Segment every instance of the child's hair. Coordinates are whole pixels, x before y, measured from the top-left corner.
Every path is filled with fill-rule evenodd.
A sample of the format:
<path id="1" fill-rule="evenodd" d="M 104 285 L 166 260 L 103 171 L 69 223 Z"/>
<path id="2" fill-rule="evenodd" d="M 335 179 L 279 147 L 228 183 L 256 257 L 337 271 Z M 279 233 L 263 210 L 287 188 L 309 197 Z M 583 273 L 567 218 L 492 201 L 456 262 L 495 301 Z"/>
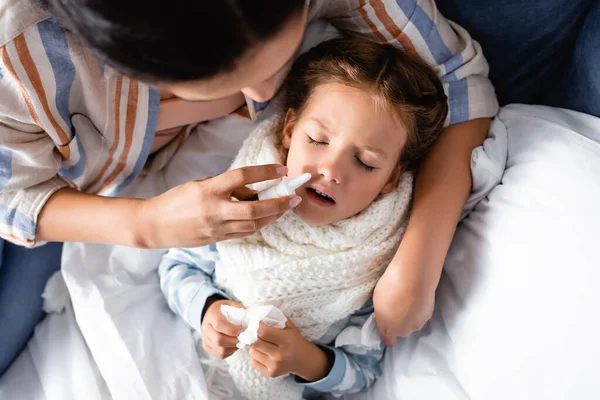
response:
<path id="1" fill-rule="evenodd" d="M 322 43 L 301 56 L 294 64 L 286 82 L 284 108 L 286 110 L 291 108 L 301 113 L 311 95 L 317 86 L 329 83 L 335 83 L 354 88 L 372 90 L 376 100 L 387 106 L 389 110 L 397 112 L 407 130 L 407 141 L 400 155 L 399 163 L 409 169 L 416 169 L 441 132 L 448 112 L 447 98 L 440 80 L 432 68 L 415 54 L 404 52 L 388 44 L 380 44 L 356 37 L 347 37 Z"/>

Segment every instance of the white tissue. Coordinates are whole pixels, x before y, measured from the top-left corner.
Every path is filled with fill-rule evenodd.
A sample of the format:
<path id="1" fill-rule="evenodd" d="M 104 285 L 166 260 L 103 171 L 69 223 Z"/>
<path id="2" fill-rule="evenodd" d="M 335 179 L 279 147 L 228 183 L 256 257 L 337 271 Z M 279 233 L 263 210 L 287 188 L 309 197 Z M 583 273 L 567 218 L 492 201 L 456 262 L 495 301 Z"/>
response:
<path id="1" fill-rule="evenodd" d="M 374 314 L 370 316 L 362 327 L 352 326 L 345 328 L 337 337 L 335 341 L 335 347 L 350 346 L 354 348 L 372 349 L 379 348 L 382 343 L 376 323 Z"/>
<path id="2" fill-rule="evenodd" d="M 70 296 L 62 275 L 60 271 L 57 271 L 51 276 L 47 282 L 42 296 L 43 300 L 43 310 L 47 313 L 59 313 L 63 311 L 70 302 Z"/>
<path id="3" fill-rule="evenodd" d="M 255 342 L 258 338 L 257 333 L 261 321 L 267 325 L 281 329 L 285 327 L 287 319 L 279 309 L 271 305 L 263 306 L 252 306 L 248 308 L 238 308 L 226 305 L 222 305 L 220 311 L 230 323 L 245 328 L 243 332 L 238 335 L 239 342 L 236 346 L 241 349 Z"/>

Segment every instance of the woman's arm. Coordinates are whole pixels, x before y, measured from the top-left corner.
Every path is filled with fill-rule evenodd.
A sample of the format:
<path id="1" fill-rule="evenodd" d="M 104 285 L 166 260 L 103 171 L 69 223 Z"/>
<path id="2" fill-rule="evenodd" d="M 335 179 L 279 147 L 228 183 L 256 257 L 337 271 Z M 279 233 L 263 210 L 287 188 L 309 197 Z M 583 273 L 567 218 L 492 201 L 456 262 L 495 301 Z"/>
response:
<path id="1" fill-rule="evenodd" d="M 213 178 L 185 183 L 156 197 L 144 200 L 112 198 L 84 194 L 71 189 L 62 189 L 53 194 L 43 207 L 39 216 L 36 236 L 37 240 L 60 241 L 96 242 L 148 248 L 197 247 L 227 239 L 246 236 L 274 221 L 284 212 L 298 204 L 297 196 L 253 202 L 231 201 L 232 195 L 244 198 L 253 192 L 244 186 L 250 183 L 274 179 L 286 174 L 287 168 L 274 165 L 246 167 L 230 171 Z"/>
<path id="2" fill-rule="evenodd" d="M 387 345 L 395 344 L 396 336 L 407 336 L 412 332 L 421 328 L 431 316 L 433 311 L 435 290 L 439 281 L 445 258 L 466 200 L 471 188 L 471 178 L 470 163 L 472 150 L 481 144 L 487 135 L 490 123 L 490 119 L 477 119 L 446 128 L 426 160 L 417 178 L 412 212 L 408 227 L 399 249 L 376 288 L 374 295 L 378 325 Z"/>
<path id="3" fill-rule="evenodd" d="M 452 125 L 478 118 L 492 118 L 498 110 L 498 104 L 493 86 L 488 78 L 489 66 L 478 43 L 473 40 L 467 31 L 445 19 L 440 13 L 433 0 L 311 0 L 311 7 L 316 7 L 320 17 L 326 18 L 333 25 L 342 31 L 361 35 L 378 42 L 389 43 L 408 52 L 415 52 L 425 61 L 430 64 L 439 75 L 449 99 L 448 125 Z"/>
<path id="4" fill-rule="evenodd" d="M 94 242 L 141 247 L 143 242 L 141 235 L 137 232 L 139 211 L 144 201 L 139 199 L 112 198 L 86 194 L 71 188 L 63 188 L 52 195 L 43 207 L 38 218 L 36 238 L 39 241 L 67 241 Z"/>
<path id="5" fill-rule="evenodd" d="M 324 3 L 322 10 L 338 28 L 371 37 L 375 41 L 388 42 L 409 51 L 414 51 L 435 68 L 439 75 L 449 99 L 448 126 L 425 163 L 417 179 L 413 211 L 406 234 L 392 263 L 378 284 L 374 296 L 375 310 L 381 332 L 387 344 L 393 344 L 397 335 L 405 336 L 418 329 L 430 318 L 433 309 L 435 288 L 438 283 L 446 254 L 471 186 L 470 165 L 471 151 L 482 143 L 487 133 L 490 118 L 496 114 L 498 105 L 492 84 L 487 77 L 489 68 L 480 47 L 465 30 L 445 19 L 439 12 L 433 0 L 411 0 L 399 2 L 392 0 L 371 1 L 351 0 L 344 2 L 329 1 Z"/>
<path id="6" fill-rule="evenodd" d="M 290 207 L 289 198 L 266 202 L 232 202 L 229 195 L 243 192 L 248 179 L 267 180 L 283 176 L 274 166 L 234 171 L 200 182 L 191 182 L 149 200 L 113 199 L 83 194 L 67 187 L 88 187 L 103 176 L 109 181 L 121 174 L 133 178 L 144 160 L 139 153 L 148 144 L 156 110 L 151 110 L 158 97 L 144 85 L 122 77 L 107 80 L 99 66 L 83 62 L 81 57 L 72 58 L 68 49 L 72 44 L 56 24 L 45 21 L 31 27 L 6 44 L 0 43 L 0 150 L 0 237 L 31 248 L 43 241 L 62 241 L 97 242 L 142 247 L 195 247 L 217 241 L 249 234 L 275 219 Z M 91 171 L 102 166 L 94 161 L 97 152 L 104 152 L 108 159 L 100 171 Z M 97 132 L 86 125 L 97 123 L 106 123 L 105 132 Z M 104 134 L 103 145 L 90 135 Z M 124 113 L 114 113 L 106 104 L 113 104 L 115 110 L 126 109 Z M 111 140 L 111 125 L 126 127 L 115 131 Z M 79 80 L 89 81 L 89 85 L 71 85 Z M 89 190 L 96 191 L 101 187 L 92 185 Z M 76 112 L 68 107 L 76 103 Z M 54 80 L 59 74 L 66 79 Z M 82 99 L 93 101 L 82 105 Z"/>

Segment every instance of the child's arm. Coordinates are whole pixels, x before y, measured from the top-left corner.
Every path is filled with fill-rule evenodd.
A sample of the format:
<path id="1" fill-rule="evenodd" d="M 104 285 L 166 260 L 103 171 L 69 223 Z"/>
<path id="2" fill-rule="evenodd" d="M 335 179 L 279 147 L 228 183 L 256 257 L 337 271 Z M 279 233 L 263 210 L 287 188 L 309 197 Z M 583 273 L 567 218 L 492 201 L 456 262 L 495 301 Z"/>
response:
<path id="1" fill-rule="evenodd" d="M 208 298 L 219 297 L 229 299 L 225 293 L 216 288 L 213 282 L 214 263 L 211 259 L 211 253 L 216 251 L 214 245 L 191 249 L 172 249 L 162 257 L 158 270 L 161 289 L 166 298 L 169 307 L 189 324 L 195 331 L 202 332 L 201 321 Z"/>
<path id="2" fill-rule="evenodd" d="M 396 336 L 405 336 L 418 329 L 430 318 L 433 307 L 435 289 L 439 280 L 444 260 L 461 212 L 471 187 L 470 160 L 472 149 L 482 144 L 489 126 L 489 119 L 497 113 L 498 105 L 492 84 L 487 77 L 489 68 L 479 45 L 470 36 L 467 31 L 448 21 L 438 11 L 433 0 L 410 0 L 399 2 L 395 0 L 367 1 L 349 0 L 345 8 L 333 2 L 324 2 L 322 16 L 329 19 L 337 28 L 370 37 L 374 41 L 390 43 L 407 51 L 414 51 L 435 68 L 443 82 L 449 101 L 448 125 L 418 176 L 413 211 L 405 237 L 392 263 L 379 283 L 374 296 L 374 300 L 379 327 L 387 344 L 394 344 Z"/>
<path id="3" fill-rule="evenodd" d="M 218 289 L 213 282 L 214 269 L 215 265 L 210 254 L 215 252 L 215 245 L 211 245 L 200 248 L 190 249 L 171 249 L 161 260 L 159 267 L 159 272 L 161 288 L 171 309 L 182 318 L 201 335 L 203 348 L 210 354 L 219 359 L 227 358 L 237 350 L 238 336 L 242 329 L 228 322 L 220 311 L 220 305 L 224 304 L 236 307 L 243 307 L 242 304 L 229 300 L 226 294 Z"/>
<path id="4" fill-rule="evenodd" d="M 296 382 L 303 385 L 309 392 L 326 393 L 331 393 L 336 396 L 362 391 L 370 387 L 381 373 L 380 364 L 385 349 L 382 342 L 373 348 L 367 349 L 360 347 L 361 343 L 346 344 L 342 347 L 316 345 L 306 340 L 292 324 L 288 323 L 284 330 L 274 328 L 261 324 L 259 331 L 259 340 L 251 346 L 251 351 L 250 355 L 253 361 L 253 367 L 266 376 L 273 377 L 289 373 L 293 374 Z M 345 329 L 359 331 L 373 312 L 373 307 L 371 302 L 352 316 Z"/>

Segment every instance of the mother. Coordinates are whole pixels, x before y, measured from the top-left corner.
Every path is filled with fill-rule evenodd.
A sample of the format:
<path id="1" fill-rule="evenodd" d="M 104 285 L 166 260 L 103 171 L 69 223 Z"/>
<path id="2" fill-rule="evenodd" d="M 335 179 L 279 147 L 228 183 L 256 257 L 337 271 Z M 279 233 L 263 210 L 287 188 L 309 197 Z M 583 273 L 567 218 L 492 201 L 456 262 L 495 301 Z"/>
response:
<path id="1" fill-rule="evenodd" d="M 497 105 L 481 51 L 464 30 L 450 25 L 437 12 L 432 1 L 336 1 L 314 0 L 307 6 L 304 0 L 221 1 L 175 0 L 158 9 L 138 0 L 42 0 L 43 10 L 29 0 L 5 0 L 0 18 L 0 235 L 4 237 L 0 275 L 0 375 L 18 352 L 42 314 L 40 295 L 48 276 L 59 267 L 61 244 L 55 243 L 33 249 L 24 249 L 44 242 L 79 241 L 110 243 L 142 247 L 192 247 L 253 233 L 298 203 L 296 197 L 252 203 L 232 203 L 229 195 L 245 195 L 244 185 L 286 174 L 279 166 L 263 166 L 234 171 L 203 181 L 187 183 L 153 199 L 143 200 L 113 198 L 142 171 L 162 168 L 197 123 L 226 115 L 246 103 L 253 118 L 279 86 L 278 72 L 292 59 L 301 40 L 306 21 L 326 16 L 334 25 L 415 51 L 438 68 L 450 98 L 450 124 L 419 175 L 413 214 L 403 244 L 376 290 L 375 305 L 380 327 L 389 340 L 419 328 L 432 311 L 434 292 L 448 247 L 470 186 L 469 161 L 471 150 L 482 142 Z"/>

